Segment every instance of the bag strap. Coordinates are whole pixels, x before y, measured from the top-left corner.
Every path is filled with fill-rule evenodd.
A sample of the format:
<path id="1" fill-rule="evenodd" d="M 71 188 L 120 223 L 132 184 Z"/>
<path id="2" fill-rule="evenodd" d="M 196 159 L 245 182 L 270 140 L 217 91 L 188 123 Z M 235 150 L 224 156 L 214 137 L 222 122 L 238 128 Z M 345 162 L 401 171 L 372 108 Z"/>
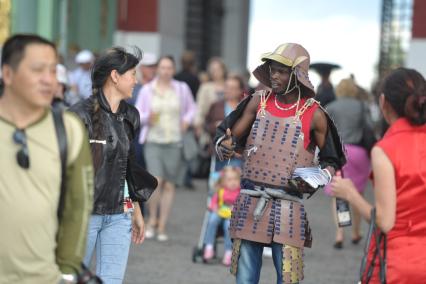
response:
<path id="1" fill-rule="evenodd" d="M 376 259 L 380 260 L 379 261 L 379 271 L 380 283 L 385 284 L 386 282 L 386 274 L 387 240 L 387 236 L 383 233 L 377 229 L 376 222 L 376 209 L 374 206 L 371 211 L 369 228 L 367 238 L 364 249 L 364 255 L 361 262 L 359 281 L 359 283 L 363 283 L 368 284 L 372 276 L 374 270 Z M 372 258 L 371 263 L 367 265 L 368 256 L 368 252 L 371 244 L 371 240 L 374 235 L 376 246 Z M 383 241 L 383 254 L 381 254 L 381 245 Z M 362 280 L 365 274 L 365 282 Z"/>
<path id="2" fill-rule="evenodd" d="M 370 246 L 371 242 L 372 233 L 374 229 L 374 222 L 372 222 L 370 221 L 368 230 L 367 237 L 364 247 L 364 254 L 362 258 L 360 267 L 359 280 L 358 284 L 361 284 L 366 270 L 367 264 L 368 250 Z M 371 211 L 370 220 L 374 220 L 375 216 L 375 212 L 374 207 Z"/>
<path id="3" fill-rule="evenodd" d="M 60 195 L 58 207 L 57 214 L 59 221 L 61 221 L 63 213 L 65 198 L 66 191 L 65 182 L 66 169 L 67 157 L 67 140 L 65 128 L 63 118 L 63 111 L 59 107 L 55 108 L 52 108 L 52 112 L 54 123 L 59 149 L 61 164 L 61 176 Z"/>
<path id="4" fill-rule="evenodd" d="M 364 103 L 360 98 L 359 100 L 358 100 L 361 105 L 361 118 L 362 128 L 365 128 L 366 126 L 366 121 L 365 117 L 366 113 L 366 107 Z"/>
<path id="5" fill-rule="evenodd" d="M 371 122 L 371 112 L 370 110 L 364 101 L 360 99 L 358 99 L 359 103 L 360 101 L 362 114 L 361 116 L 362 122 L 362 127 L 364 128 L 371 125 L 368 122 L 372 123 Z M 368 117 L 368 121 L 367 123 L 367 119 Z"/>
<path id="6" fill-rule="evenodd" d="M 65 196 L 66 192 L 65 179 L 66 174 L 67 152 L 67 139 L 65 127 L 63 119 L 63 111 L 58 107 L 53 107 L 52 112 L 57 139 L 58 143 L 61 162 L 61 176 L 60 195 L 57 213 L 58 219 L 60 223 L 63 213 L 64 208 Z M 103 282 L 99 277 L 92 273 L 90 271 L 83 263 L 81 263 L 82 271 L 78 276 L 78 283 L 87 283 L 100 284 Z"/>

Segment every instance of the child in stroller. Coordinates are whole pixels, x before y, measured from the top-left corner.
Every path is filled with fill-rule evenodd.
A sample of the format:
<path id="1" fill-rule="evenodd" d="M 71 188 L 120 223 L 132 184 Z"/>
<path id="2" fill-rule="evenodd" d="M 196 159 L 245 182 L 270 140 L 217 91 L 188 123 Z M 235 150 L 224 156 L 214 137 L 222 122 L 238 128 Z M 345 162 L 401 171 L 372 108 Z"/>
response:
<path id="1" fill-rule="evenodd" d="M 221 170 L 221 175 L 217 184 L 217 189 L 210 201 L 208 208 L 210 210 L 204 241 L 204 246 L 203 259 L 207 262 L 213 258 L 215 253 L 214 247 L 216 235 L 219 225 L 223 225 L 224 242 L 225 252 L 222 261 L 224 265 L 228 266 L 231 264 L 232 248 L 232 244 L 229 233 L 229 229 L 232 206 L 239 194 L 240 190 L 240 169 L 235 167 L 226 167 Z"/>

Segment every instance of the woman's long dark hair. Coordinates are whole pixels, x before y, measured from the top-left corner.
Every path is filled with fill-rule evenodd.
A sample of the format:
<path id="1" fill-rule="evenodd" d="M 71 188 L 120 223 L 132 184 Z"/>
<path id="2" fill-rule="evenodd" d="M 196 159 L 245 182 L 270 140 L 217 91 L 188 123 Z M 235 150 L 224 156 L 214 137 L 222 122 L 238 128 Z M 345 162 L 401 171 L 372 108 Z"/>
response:
<path id="1" fill-rule="evenodd" d="M 407 118 L 412 125 L 422 125 L 426 123 L 426 82 L 424 78 L 420 73 L 413 69 L 403 68 L 397 68 L 390 73 L 385 79 L 382 86 L 382 93 L 384 94 L 386 101 L 388 101 L 398 116 Z"/>
<path id="2" fill-rule="evenodd" d="M 110 76 L 112 71 L 115 70 L 121 75 L 125 73 L 129 70 L 137 66 L 142 57 L 142 53 L 140 49 L 134 46 L 134 54 L 127 52 L 123 47 L 114 47 L 109 49 L 108 49 L 100 56 L 96 59 L 92 67 L 91 74 L 93 95 L 96 95 L 102 92 L 102 89 Z M 93 124 L 92 132 L 94 139 L 105 139 L 102 136 L 104 131 L 104 127 L 102 119 L 98 100 L 94 99 L 94 106 L 92 112 L 92 126 Z M 95 149 L 92 149 L 93 158 L 95 163 L 100 160 L 101 151 L 99 154 Z"/>

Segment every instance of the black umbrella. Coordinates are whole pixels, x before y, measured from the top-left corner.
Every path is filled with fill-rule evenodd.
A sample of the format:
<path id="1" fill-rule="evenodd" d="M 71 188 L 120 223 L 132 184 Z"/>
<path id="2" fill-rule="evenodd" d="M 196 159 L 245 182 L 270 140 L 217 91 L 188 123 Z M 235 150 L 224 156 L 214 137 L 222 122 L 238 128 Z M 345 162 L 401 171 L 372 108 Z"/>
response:
<path id="1" fill-rule="evenodd" d="M 312 69 L 322 76 L 328 76 L 331 72 L 332 71 L 336 69 L 340 69 L 341 68 L 340 65 L 329 63 L 314 63 L 310 65 L 310 69 Z"/>
<path id="2" fill-rule="evenodd" d="M 330 63 L 314 63 L 310 65 L 310 68 L 317 72 L 321 77 L 321 82 L 317 89 L 317 93 L 316 98 L 321 104 L 324 107 L 335 99 L 335 95 L 333 87 L 329 81 L 329 75 L 333 70 L 341 68 L 339 65 Z"/>

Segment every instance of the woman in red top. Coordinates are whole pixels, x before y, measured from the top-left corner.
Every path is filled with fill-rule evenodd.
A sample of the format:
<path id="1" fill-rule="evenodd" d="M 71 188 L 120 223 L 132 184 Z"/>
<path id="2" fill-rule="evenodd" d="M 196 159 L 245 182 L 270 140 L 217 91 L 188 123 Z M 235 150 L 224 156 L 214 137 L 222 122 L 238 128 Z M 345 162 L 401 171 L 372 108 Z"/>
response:
<path id="1" fill-rule="evenodd" d="M 332 190 L 336 196 L 347 199 L 351 204 L 359 210 L 364 218 L 369 220 L 372 206 L 376 207 L 377 216 L 375 221 L 381 231 L 387 234 L 387 284 L 396 283 L 400 284 L 409 283 L 426 283 L 426 165 L 424 161 L 426 157 L 426 96 L 426 83 L 424 78 L 414 69 L 398 68 L 388 75 L 384 82 L 382 94 L 380 98 L 380 106 L 384 117 L 390 126 L 383 139 L 376 144 L 371 153 L 374 179 L 375 204 L 371 205 L 359 194 L 350 180 L 334 177 L 332 184 Z M 379 283 L 379 270 L 376 266 L 370 283 Z M 376 246 L 372 245 L 369 250 L 370 257 Z"/>

